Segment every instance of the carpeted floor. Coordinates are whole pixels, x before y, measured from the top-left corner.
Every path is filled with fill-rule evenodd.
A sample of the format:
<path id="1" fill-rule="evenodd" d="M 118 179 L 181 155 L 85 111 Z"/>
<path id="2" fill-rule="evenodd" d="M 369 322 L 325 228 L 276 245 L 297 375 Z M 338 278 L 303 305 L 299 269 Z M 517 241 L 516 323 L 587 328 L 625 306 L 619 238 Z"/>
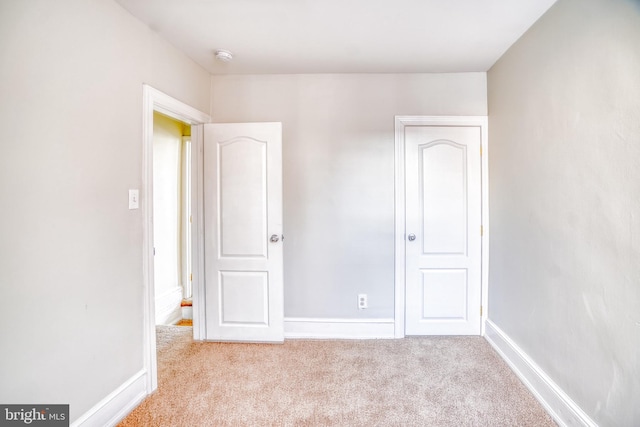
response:
<path id="1" fill-rule="evenodd" d="M 159 389 L 118 425 L 122 426 L 467 426 L 556 426 L 551 418 L 482 337 L 429 337 L 398 340 L 317 341 L 307 340 L 288 340 L 282 345 L 211 343 L 200 343 L 191 341 L 192 327 L 163 326 L 157 330 Z"/>

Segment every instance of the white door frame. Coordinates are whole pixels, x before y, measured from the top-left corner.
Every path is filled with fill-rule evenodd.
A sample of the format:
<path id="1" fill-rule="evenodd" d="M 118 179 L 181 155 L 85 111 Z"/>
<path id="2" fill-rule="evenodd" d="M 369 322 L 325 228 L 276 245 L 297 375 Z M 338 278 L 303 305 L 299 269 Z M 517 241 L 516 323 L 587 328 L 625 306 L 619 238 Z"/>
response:
<path id="1" fill-rule="evenodd" d="M 155 329 L 154 253 L 153 228 L 153 115 L 155 111 L 191 125 L 196 125 L 210 122 L 210 116 L 146 84 L 143 84 L 143 115 L 142 184 L 141 201 L 143 220 L 143 349 L 144 370 L 147 374 L 147 394 L 157 389 L 157 363 Z M 192 252 L 194 329 L 194 339 L 201 339 L 200 329 L 204 327 L 200 305 L 201 296 L 197 292 L 201 279 L 202 257 L 200 233 L 200 223 L 201 219 L 198 194 L 201 184 L 197 177 L 200 171 L 201 153 L 197 135 L 192 135 Z"/>
<path id="2" fill-rule="evenodd" d="M 483 229 L 481 252 L 481 302 L 482 306 L 481 327 L 481 335 L 485 334 L 485 322 L 487 317 L 488 293 L 488 238 L 489 226 L 488 203 L 488 121 L 486 116 L 395 116 L 395 123 L 395 307 L 394 312 L 395 338 L 403 338 L 405 334 L 405 230 L 406 226 L 405 207 L 405 126 L 481 126 L 481 222 Z"/>

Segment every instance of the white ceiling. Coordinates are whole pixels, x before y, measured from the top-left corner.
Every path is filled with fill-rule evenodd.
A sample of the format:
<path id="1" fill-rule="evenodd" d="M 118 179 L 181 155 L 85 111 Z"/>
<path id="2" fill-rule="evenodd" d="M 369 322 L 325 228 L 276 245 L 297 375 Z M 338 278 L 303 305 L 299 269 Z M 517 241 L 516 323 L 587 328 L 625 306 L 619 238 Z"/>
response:
<path id="1" fill-rule="evenodd" d="M 213 74 L 326 73 L 405 73 L 485 71 L 557 0 L 115 0 L 122 6 Z M 230 50 L 234 55 L 234 60 L 227 64 L 214 60 L 214 52 L 218 49 Z"/>

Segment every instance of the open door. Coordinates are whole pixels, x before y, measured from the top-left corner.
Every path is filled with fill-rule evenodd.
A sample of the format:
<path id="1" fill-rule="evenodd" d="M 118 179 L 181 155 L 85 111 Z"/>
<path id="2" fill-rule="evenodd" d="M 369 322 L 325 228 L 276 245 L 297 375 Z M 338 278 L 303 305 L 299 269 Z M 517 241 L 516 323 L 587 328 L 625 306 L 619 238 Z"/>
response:
<path id="1" fill-rule="evenodd" d="M 283 236 L 281 123 L 242 123 L 238 124 L 204 124 L 204 141 L 203 145 L 204 239 L 205 290 L 204 303 L 206 326 L 205 339 L 216 341 L 284 342 L 283 285 Z"/>

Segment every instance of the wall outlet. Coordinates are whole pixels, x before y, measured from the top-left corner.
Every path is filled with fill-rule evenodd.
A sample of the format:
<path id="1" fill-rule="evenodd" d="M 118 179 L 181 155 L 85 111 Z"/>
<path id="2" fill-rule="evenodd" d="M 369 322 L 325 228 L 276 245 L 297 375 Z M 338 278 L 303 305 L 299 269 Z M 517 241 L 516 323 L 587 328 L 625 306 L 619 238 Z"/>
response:
<path id="1" fill-rule="evenodd" d="M 368 303 L 367 294 L 358 294 L 358 309 L 364 309 L 368 308 Z"/>

